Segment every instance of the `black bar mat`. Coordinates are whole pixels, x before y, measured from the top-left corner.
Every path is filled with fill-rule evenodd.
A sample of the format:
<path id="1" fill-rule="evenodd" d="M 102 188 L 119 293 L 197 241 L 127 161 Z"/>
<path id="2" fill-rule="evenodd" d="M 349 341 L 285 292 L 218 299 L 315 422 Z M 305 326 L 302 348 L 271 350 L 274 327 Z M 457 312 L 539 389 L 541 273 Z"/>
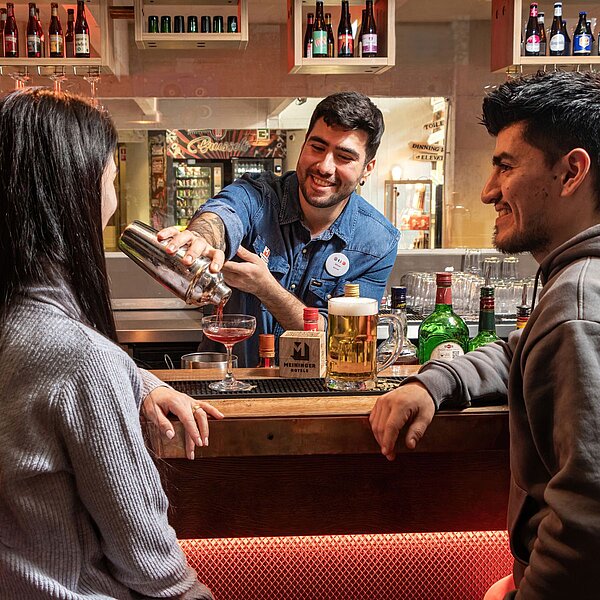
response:
<path id="1" fill-rule="evenodd" d="M 379 378 L 377 388 L 373 390 L 355 391 L 332 390 L 326 387 L 324 379 L 317 378 L 303 379 L 270 378 L 262 379 L 243 379 L 243 381 L 256 387 L 252 389 L 240 392 L 216 392 L 208 387 L 210 381 L 193 380 L 173 381 L 168 382 L 173 388 L 192 397 L 204 400 L 222 398 L 283 397 L 347 396 L 352 395 L 379 395 L 396 388 L 405 377 L 387 377 Z"/>

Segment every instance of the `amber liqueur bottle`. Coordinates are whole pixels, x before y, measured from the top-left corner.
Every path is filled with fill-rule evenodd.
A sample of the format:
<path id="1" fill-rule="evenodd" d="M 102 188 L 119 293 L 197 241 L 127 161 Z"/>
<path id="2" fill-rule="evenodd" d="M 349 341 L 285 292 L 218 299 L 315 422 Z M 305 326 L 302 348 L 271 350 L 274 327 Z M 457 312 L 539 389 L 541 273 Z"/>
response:
<path id="1" fill-rule="evenodd" d="M 342 0 L 341 15 L 337 33 L 337 55 L 341 58 L 350 58 L 354 56 L 354 39 L 352 33 L 352 27 L 351 18 L 349 10 L 349 0 Z"/>
<path id="2" fill-rule="evenodd" d="M 7 17 L 4 32 L 4 56 L 10 58 L 15 58 L 19 57 L 18 29 L 14 13 L 14 3 L 7 3 Z"/>
<path id="3" fill-rule="evenodd" d="M 330 58 L 335 56 L 335 39 L 333 34 L 331 13 L 325 13 L 325 19 L 327 34 L 327 56 Z"/>
<path id="4" fill-rule="evenodd" d="M 65 50 L 67 58 L 75 58 L 75 45 L 74 22 L 74 9 L 67 9 L 67 30 L 65 36 Z"/>
<path id="5" fill-rule="evenodd" d="M 77 17 L 74 30 L 75 32 L 75 58 L 90 58 L 90 39 L 89 26 L 86 18 L 84 0 L 78 0 L 77 5 Z"/>
<path id="6" fill-rule="evenodd" d="M 59 17 L 58 16 L 58 3 L 51 3 L 51 18 L 48 31 L 50 48 L 50 57 L 56 58 L 60 58 L 64 57 L 64 43 L 63 32 Z"/>

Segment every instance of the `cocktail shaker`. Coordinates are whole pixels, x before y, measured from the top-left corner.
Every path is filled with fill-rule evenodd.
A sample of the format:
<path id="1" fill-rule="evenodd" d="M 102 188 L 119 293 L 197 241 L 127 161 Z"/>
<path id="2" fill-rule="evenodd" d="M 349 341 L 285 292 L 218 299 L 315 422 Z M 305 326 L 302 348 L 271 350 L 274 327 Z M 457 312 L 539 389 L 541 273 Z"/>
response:
<path id="1" fill-rule="evenodd" d="M 208 268 L 211 261 L 206 257 L 202 256 L 198 258 L 190 265 L 184 264 L 185 249 L 180 249 L 174 254 L 167 254 L 165 247 L 169 241 L 159 241 L 157 237 L 157 231 L 145 223 L 136 220 L 126 227 L 119 240 L 119 248 L 129 257 L 155 279 L 188 304 L 203 306 L 209 304 L 219 305 L 225 303 L 231 295 L 231 289 L 225 284 L 221 273 L 211 273 Z"/>

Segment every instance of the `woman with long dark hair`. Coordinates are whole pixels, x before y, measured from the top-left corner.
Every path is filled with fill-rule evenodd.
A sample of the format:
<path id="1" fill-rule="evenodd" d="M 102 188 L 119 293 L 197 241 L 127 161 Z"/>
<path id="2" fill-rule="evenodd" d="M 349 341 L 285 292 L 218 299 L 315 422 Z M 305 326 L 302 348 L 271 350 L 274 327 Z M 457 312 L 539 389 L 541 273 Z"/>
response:
<path id="1" fill-rule="evenodd" d="M 145 447 L 139 421 L 139 406 L 161 382 L 138 370 L 129 357 L 117 346 L 103 252 L 102 231 L 116 207 L 114 153 L 118 137 L 110 118 L 82 99 L 37 88 L 11 93 L 0 100 L 0 411 L 0 597 L 9 599 L 66 598 L 212 598 L 185 559 L 167 519 L 167 502 L 155 467 Z M 158 410 L 167 400 L 151 401 L 152 410 Z M 204 402 L 202 408 L 218 417 L 218 412 Z M 179 396 L 180 407 L 187 402 Z"/>

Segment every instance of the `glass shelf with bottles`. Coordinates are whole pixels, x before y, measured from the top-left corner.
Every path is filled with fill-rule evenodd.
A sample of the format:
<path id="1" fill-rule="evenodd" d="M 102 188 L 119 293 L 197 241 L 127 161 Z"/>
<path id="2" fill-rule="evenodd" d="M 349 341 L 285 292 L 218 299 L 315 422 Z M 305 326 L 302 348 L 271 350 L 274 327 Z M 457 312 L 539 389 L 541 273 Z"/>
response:
<path id="1" fill-rule="evenodd" d="M 600 60 L 597 39 L 600 22 L 600 1 L 582 0 L 563 2 L 554 2 L 550 0 L 542 0 L 534 3 L 521 0 L 514 0 L 512 13 L 504 0 L 492 0 L 491 70 L 495 72 L 546 68 L 600 68 Z M 590 21 L 588 30 L 583 33 L 581 24 Z M 560 19 L 564 27 L 562 33 L 557 31 Z M 532 12 L 537 12 L 537 16 L 533 17 Z M 537 20 L 538 29 L 534 30 Z M 540 32 L 543 28 L 545 36 Z M 553 35 L 559 33 L 558 38 Z"/>
<path id="2" fill-rule="evenodd" d="M 248 42 L 248 13 L 247 0 L 203 0 L 199 2 L 180 0 L 134 0 L 135 24 L 135 39 L 137 47 L 141 49 L 209 49 L 244 50 Z"/>
<path id="3" fill-rule="evenodd" d="M 34 70 L 37 74 L 46 75 L 56 71 L 65 75 L 69 73 L 86 76 L 90 68 L 97 72 L 113 72 L 113 44 L 112 29 L 109 25 L 108 2 L 104 0 L 86 0 L 81 5 L 85 19 L 78 23 L 78 2 L 65 3 L 57 2 L 29 3 L 18 0 L 13 3 L 15 22 L 7 27 L 8 18 L 4 8 L 0 10 L 3 24 L 0 29 L 2 35 L 0 63 L 2 74 L 6 74 L 4 67 L 13 67 L 17 69 Z M 56 19 L 52 19 L 52 7 L 55 3 Z M 34 16 L 30 16 L 30 11 L 33 4 Z M 69 17 L 74 21 L 69 24 Z M 79 45 L 76 49 L 76 39 Z M 16 25 L 16 36 L 14 31 Z"/>
<path id="4" fill-rule="evenodd" d="M 315 33 L 320 30 L 320 18 L 317 30 L 310 35 L 309 13 L 318 18 L 320 8 L 315 0 L 288 0 L 288 69 L 289 73 L 314 74 L 377 74 L 385 72 L 395 65 L 395 0 L 372 0 L 372 20 L 366 17 L 364 21 L 374 23 L 375 32 L 369 33 L 369 41 L 377 45 L 371 48 L 371 52 L 362 52 L 362 12 L 367 10 L 367 2 L 363 0 L 348 0 L 348 7 L 351 37 L 341 30 L 349 31 L 344 25 L 343 12 L 343 4 L 341 0 L 326 0 L 322 1 L 324 22 L 330 14 L 331 26 L 327 55 L 317 55 L 306 48 L 310 39 L 317 41 L 316 51 L 319 52 L 320 39 L 327 39 L 327 35 Z"/>

